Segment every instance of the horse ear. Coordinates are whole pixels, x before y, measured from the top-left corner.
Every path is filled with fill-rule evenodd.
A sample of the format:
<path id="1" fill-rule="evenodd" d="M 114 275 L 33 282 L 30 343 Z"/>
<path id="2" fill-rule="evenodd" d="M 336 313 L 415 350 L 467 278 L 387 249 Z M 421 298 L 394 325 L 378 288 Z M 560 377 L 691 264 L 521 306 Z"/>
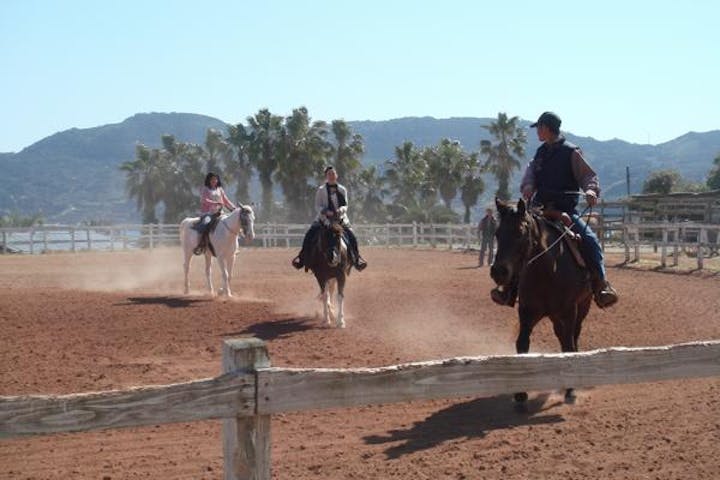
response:
<path id="1" fill-rule="evenodd" d="M 524 216 L 526 212 L 527 209 L 525 200 L 522 198 L 520 198 L 517 205 L 517 211 L 519 215 Z"/>
<path id="2" fill-rule="evenodd" d="M 497 209 L 500 214 L 501 215 L 502 215 L 507 212 L 508 208 L 508 206 L 501 200 L 497 197 L 495 197 L 495 204 Z"/>

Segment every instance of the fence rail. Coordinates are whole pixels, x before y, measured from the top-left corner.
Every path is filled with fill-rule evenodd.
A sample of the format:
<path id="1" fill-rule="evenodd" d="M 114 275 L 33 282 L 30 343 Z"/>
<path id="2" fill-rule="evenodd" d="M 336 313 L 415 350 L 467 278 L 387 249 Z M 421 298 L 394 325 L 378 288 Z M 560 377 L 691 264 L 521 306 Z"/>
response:
<path id="1" fill-rule="evenodd" d="M 151 249 L 161 246 L 174 246 L 179 244 L 178 225 L 154 225 L 122 225 L 99 227 L 84 227 L 53 225 L 28 228 L 0 228 L 0 252 L 26 252 L 32 254 L 59 251 L 119 250 L 141 248 Z M 639 261 L 643 248 L 652 247 L 654 252 L 660 249 L 662 254 L 660 262 L 663 267 L 667 266 L 668 252 L 672 251 L 673 265 L 677 265 L 678 256 L 680 252 L 697 258 L 698 269 L 704 268 L 704 259 L 720 255 L 720 224 L 678 223 L 626 223 L 610 219 L 593 226 L 597 233 L 604 249 L 625 253 L 625 262 Z M 467 224 L 431 224 L 411 223 L 407 224 L 358 224 L 353 227 L 361 243 L 365 245 L 386 246 L 429 246 L 441 248 L 477 248 L 476 226 Z M 253 245 L 259 247 L 296 247 L 300 245 L 307 228 L 306 224 L 255 224 L 256 238 Z"/>
<path id="2" fill-rule="evenodd" d="M 676 379 L 720 376 L 720 341 L 697 342 L 657 347 L 633 348 L 618 347 L 581 353 L 541 354 L 455 358 L 374 368 L 332 369 L 272 368 L 264 342 L 253 338 L 226 340 L 223 346 L 223 374 L 214 378 L 178 384 L 69 395 L 40 395 L 0 397 L 0 438 L 5 439 L 33 435 L 224 418 L 223 436 L 225 479 L 270 479 L 270 416 L 278 413 L 475 395 L 482 396 L 513 393 L 519 391 L 634 383 Z"/>

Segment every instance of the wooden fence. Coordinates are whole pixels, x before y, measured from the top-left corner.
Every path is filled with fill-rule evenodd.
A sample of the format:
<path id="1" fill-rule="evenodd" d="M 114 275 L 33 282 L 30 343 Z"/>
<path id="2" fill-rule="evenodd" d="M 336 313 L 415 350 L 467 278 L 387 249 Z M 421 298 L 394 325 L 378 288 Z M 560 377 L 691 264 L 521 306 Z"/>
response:
<path id="1" fill-rule="evenodd" d="M 720 341 L 698 342 L 658 347 L 636 348 L 614 348 L 570 354 L 533 354 L 506 356 L 465 357 L 373 368 L 333 369 L 311 368 L 272 368 L 264 342 L 253 338 L 226 340 L 223 345 L 222 374 L 218 377 L 179 384 L 134 388 L 126 390 L 65 395 L 40 395 L 0 397 L 0 438 L 5 439 L 33 435 L 215 419 L 223 419 L 224 478 L 230 480 L 244 479 L 265 480 L 270 478 L 270 415 L 286 412 L 466 396 L 487 396 L 531 390 L 552 390 L 560 388 L 648 382 L 675 379 L 720 376 Z"/>
<path id="2" fill-rule="evenodd" d="M 99 227 L 80 227 L 55 225 L 29 228 L 0 228 L 0 251 L 19 251 L 31 253 L 42 253 L 55 251 L 119 250 L 179 245 L 178 225 L 123 225 Z M 704 259 L 720 255 L 720 225 L 691 223 L 624 223 L 615 219 L 607 219 L 593 226 L 605 251 L 625 252 L 625 262 L 639 261 L 642 252 L 650 248 L 661 251 L 661 267 L 667 266 L 668 251 L 672 252 L 673 265 L 677 265 L 678 256 L 681 252 L 697 258 L 698 268 L 704 269 Z M 441 248 L 477 248 L 478 242 L 475 225 L 463 224 L 358 224 L 353 227 L 362 244 L 380 246 L 429 246 Z M 254 247 L 298 247 L 307 229 L 307 224 L 255 224 L 256 236 Z"/>

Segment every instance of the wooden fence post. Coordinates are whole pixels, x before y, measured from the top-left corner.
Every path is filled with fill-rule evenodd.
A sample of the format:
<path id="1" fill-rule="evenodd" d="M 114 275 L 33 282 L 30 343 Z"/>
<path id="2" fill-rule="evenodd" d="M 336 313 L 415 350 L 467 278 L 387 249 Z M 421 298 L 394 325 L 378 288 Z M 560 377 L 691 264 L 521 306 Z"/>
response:
<path id="1" fill-rule="evenodd" d="M 35 234 L 34 228 L 30 230 L 29 235 L 29 250 L 30 254 L 34 254 L 34 232 Z"/>
<path id="2" fill-rule="evenodd" d="M 88 227 L 86 231 L 86 236 L 88 248 L 88 252 L 92 250 L 92 246 L 91 231 L 89 227 Z"/>
<path id="3" fill-rule="evenodd" d="M 664 268 L 667 266 L 667 252 L 668 232 L 667 227 L 663 227 L 662 232 L 661 258 L 661 267 Z"/>
<path id="4" fill-rule="evenodd" d="M 418 226 L 416 221 L 413 221 L 412 226 L 412 232 L 413 240 L 412 238 L 413 246 L 415 249 L 418 245 Z"/>
<path id="5" fill-rule="evenodd" d="M 256 416 L 230 418 L 223 421 L 224 480 L 270 480 L 270 454 L 271 446 L 270 431 L 271 419 L 270 415 L 254 415 Z M 255 338 L 227 339 L 223 345 L 222 372 L 226 373 L 239 370 L 247 372 L 252 372 L 259 368 L 271 366 L 265 342 Z"/>
<path id="6" fill-rule="evenodd" d="M 707 242 L 707 233 L 705 228 L 701 228 L 698 236 L 697 255 L 698 269 L 701 270 L 704 268 L 704 256 L 703 249 Z"/>
<path id="7" fill-rule="evenodd" d="M 70 231 L 71 235 L 71 248 L 72 252 L 76 252 L 75 235 L 75 227 L 71 227 Z"/>

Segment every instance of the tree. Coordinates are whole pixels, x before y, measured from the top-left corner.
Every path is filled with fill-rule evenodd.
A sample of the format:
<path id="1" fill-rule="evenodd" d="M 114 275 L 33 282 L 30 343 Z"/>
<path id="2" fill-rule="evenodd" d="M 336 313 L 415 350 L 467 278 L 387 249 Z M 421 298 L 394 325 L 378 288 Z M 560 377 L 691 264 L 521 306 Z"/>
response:
<path id="1" fill-rule="evenodd" d="M 480 196 L 484 192 L 485 188 L 484 182 L 481 176 L 481 168 L 477 152 L 467 155 L 462 178 L 462 183 L 460 188 L 461 194 L 461 199 L 465 210 L 463 219 L 464 223 L 470 223 L 471 208 L 476 205 Z"/>
<path id="2" fill-rule="evenodd" d="M 163 194 L 165 176 L 162 167 L 160 149 L 151 149 L 139 143 L 136 147 L 136 155 L 134 160 L 123 163 L 119 168 L 126 172 L 126 190 L 129 197 L 136 199 L 138 209 L 142 214 L 142 222 L 145 224 L 158 222 L 155 210 Z"/>
<path id="3" fill-rule="evenodd" d="M 313 215 L 315 183 L 308 184 L 308 178 L 317 178 L 322 172 L 322 168 L 329 157 L 331 150 L 331 146 L 326 139 L 328 133 L 327 124 L 322 121 L 312 122 L 306 107 L 301 107 L 293 110 L 291 116 L 287 117 L 281 131 L 281 136 L 277 168 L 274 177 L 282 187 L 288 209 L 289 218 L 294 222 Z"/>
<path id="4" fill-rule="evenodd" d="M 385 174 L 385 180 L 387 181 L 395 203 L 399 207 L 407 209 L 418 203 L 417 199 L 417 195 L 422 188 L 426 177 L 427 165 L 420 151 L 418 151 L 412 142 L 407 141 L 402 144 L 404 145 L 395 147 L 395 159 L 387 161 L 387 168 Z"/>
<path id="5" fill-rule="evenodd" d="M 674 190 L 677 186 L 681 184 L 682 178 L 678 171 L 674 170 L 661 170 L 650 173 L 643 185 L 642 193 L 652 193 L 667 194 Z"/>
<path id="6" fill-rule="evenodd" d="M 352 201 L 353 209 L 351 214 L 353 218 L 359 221 L 372 222 L 381 222 L 386 220 L 387 210 L 383 200 L 388 193 L 387 189 L 384 188 L 384 180 L 378 173 L 376 166 L 371 166 L 360 171 L 356 178 L 355 188 L 353 193 L 355 200 Z"/>
<path id="7" fill-rule="evenodd" d="M 199 203 L 197 193 L 204 179 L 203 162 L 203 151 L 200 146 L 188 143 L 178 142 L 173 135 L 162 135 L 163 148 L 160 153 L 160 168 L 164 177 L 164 187 L 159 197 L 165 206 L 163 217 L 163 223 L 178 223 L 183 217 L 196 213 Z"/>
<path id="8" fill-rule="evenodd" d="M 720 153 L 715 158 L 713 162 L 714 166 L 710 171 L 707 178 L 706 183 L 707 187 L 713 190 L 720 189 Z"/>
<path id="9" fill-rule="evenodd" d="M 443 138 L 436 147 L 427 150 L 428 173 L 427 178 L 433 188 L 440 196 L 446 208 L 451 209 L 453 200 L 456 196 L 462 182 L 462 178 L 467 156 L 459 142 Z"/>
<path id="10" fill-rule="evenodd" d="M 361 166 L 360 158 L 364 152 L 364 148 L 362 136 L 358 134 L 354 134 L 347 123 L 343 120 L 333 120 L 331 124 L 331 130 L 333 135 L 334 143 L 332 150 L 333 162 L 334 167 L 340 179 L 349 186 L 355 187 L 355 175 Z"/>
<path id="11" fill-rule="evenodd" d="M 525 154 L 526 136 L 524 130 L 518 125 L 519 117 L 508 118 L 507 114 L 500 112 L 497 119 L 489 125 L 482 125 L 493 137 L 495 141 L 485 140 L 481 141 L 480 153 L 486 157 L 484 168 L 495 176 L 498 182 L 497 197 L 506 200 L 510 200 L 509 183 L 513 171 L 521 168 L 521 160 Z"/>
<path id="12" fill-rule="evenodd" d="M 273 209 L 272 175 L 276 171 L 278 159 L 282 126 L 282 117 L 271 114 L 268 109 L 262 109 L 253 117 L 248 117 L 249 139 L 249 162 L 258 173 L 262 191 L 261 214 L 266 220 L 271 218 Z"/>
<path id="13" fill-rule="evenodd" d="M 213 129 L 208 129 L 206 133 L 206 137 L 204 145 L 203 158 L 205 162 L 206 171 L 217 173 L 225 182 L 232 182 L 235 172 L 225 168 L 228 162 L 232 162 L 233 152 L 230 144 L 225 139 L 220 131 Z"/>
<path id="14" fill-rule="evenodd" d="M 228 171 L 232 172 L 236 183 L 236 196 L 239 201 L 244 201 L 248 204 L 250 200 L 249 185 L 252 174 L 252 169 L 250 161 L 251 136 L 248 130 L 241 122 L 237 124 L 229 126 L 227 142 L 231 145 L 234 151 L 234 156 L 229 156 L 226 160 L 226 164 Z"/>

